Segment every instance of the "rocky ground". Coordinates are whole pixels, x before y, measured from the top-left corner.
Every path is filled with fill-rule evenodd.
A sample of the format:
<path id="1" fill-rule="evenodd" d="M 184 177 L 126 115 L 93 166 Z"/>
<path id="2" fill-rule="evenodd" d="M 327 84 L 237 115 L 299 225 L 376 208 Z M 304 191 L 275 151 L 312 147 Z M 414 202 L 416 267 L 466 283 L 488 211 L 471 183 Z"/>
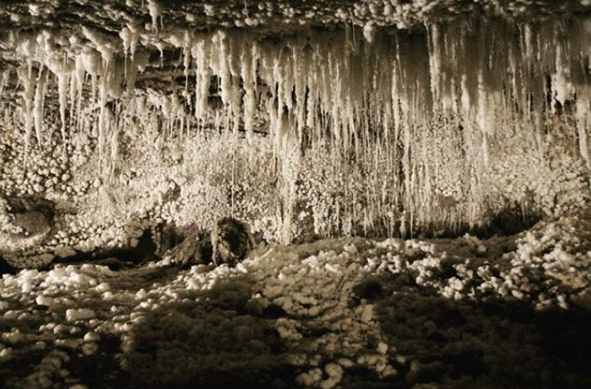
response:
<path id="1" fill-rule="evenodd" d="M 543 222 L 518 235 L 480 240 L 468 235 L 454 240 L 374 240 L 347 238 L 290 246 L 259 246 L 237 267 L 202 265 L 185 269 L 153 263 L 139 267 L 114 266 L 117 261 L 71 265 L 58 264 L 49 271 L 24 270 L 0 279 L 0 381 L 8 388 L 165 388 L 214 387 L 429 388 L 591 388 L 590 359 L 591 292 L 589 286 L 591 258 L 591 224 L 588 211 L 577 215 Z"/>

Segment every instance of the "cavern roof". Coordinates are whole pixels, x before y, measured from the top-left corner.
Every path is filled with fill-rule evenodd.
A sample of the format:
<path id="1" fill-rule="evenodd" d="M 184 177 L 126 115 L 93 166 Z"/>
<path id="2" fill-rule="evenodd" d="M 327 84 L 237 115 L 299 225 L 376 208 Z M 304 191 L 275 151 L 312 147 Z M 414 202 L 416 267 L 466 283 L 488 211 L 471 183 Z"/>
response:
<path id="1" fill-rule="evenodd" d="M 34 32 L 45 31 L 50 34 L 58 30 L 64 37 L 53 44 L 70 51 L 80 50 L 88 40 L 85 33 L 86 28 L 116 39 L 121 35 L 125 29 L 140 36 L 139 41 L 147 46 L 167 46 L 165 39 L 161 40 L 148 33 L 158 32 L 164 38 L 179 29 L 241 28 L 264 33 L 290 32 L 310 28 L 361 28 L 392 27 L 398 29 L 421 29 L 424 25 L 478 16 L 499 17 L 517 22 L 542 20 L 548 18 L 564 17 L 591 12 L 591 1 L 587 0 L 365 0 L 279 0 L 275 1 L 229 0 L 194 1 L 114 0 L 97 1 L 83 0 L 56 0 L 22 1 L 11 0 L 0 3 L 0 23 L 3 27 L 0 33 L 0 50 L 4 58 L 10 57 L 10 51 L 6 46 L 11 34 L 24 31 Z M 123 51 L 123 46 L 115 48 Z"/>

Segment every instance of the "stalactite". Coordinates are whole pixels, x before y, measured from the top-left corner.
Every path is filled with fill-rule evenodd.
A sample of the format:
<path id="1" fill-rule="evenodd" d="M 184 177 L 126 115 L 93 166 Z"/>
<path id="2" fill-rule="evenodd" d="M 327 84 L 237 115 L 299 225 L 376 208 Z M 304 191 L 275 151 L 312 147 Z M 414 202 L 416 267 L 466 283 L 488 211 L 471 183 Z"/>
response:
<path id="1" fill-rule="evenodd" d="M 148 8 L 152 21 L 152 30 L 157 32 L 163 27 L 163 21 L 162 17 L 163 9 L 162 5 L 158 1 L 152 0 L 148 0 Z"/>
<path id="2" fill-rule="evenodd" d="M 28 66 L 24 66 L 18 69 L 18 75 L 23 87 L 23 91 L 22 95 L 24 102 L 24 133 L 25 157 L 26 157 L 30 148 L 30 143 L 33 125 L 34 125 L 33 102 L 35 90 L 35 79 L 32 67 L 30 64 Z"/>
<path id="3" fill-rule="evenodd" d="M 591 170 L 589 139 L 591 92 L 591 21 L 548 20 L 534 24 L 517 25 L 507 21 L 473 18 L 452 23 L 440 22 L 416 31 L 386 31 L 368 23 L 363 30 L 312 31 L 298 36 L 285 35 L 270 39 L 268 34 L 220 29 L 215 31 L 163 30 L 161 3 L 148 1 L 152 30 L 130 22 L 119 31 L 119 39 L 83 26 L 84 46 L 77 52 L 59 53 L 53 33 L 23 33 L 13 40 L 26 64 L 18 70 L 27 150 L 33 127 L 39 144 L 44 139 L 43 128 L 47 93 L 56 93 L 62 137 L 66 140 L 68 128 L 89 128 L 97 134 L 101 159 L 117 154 L 113 140 L 125 133 L 132 120 L 117 120 L 117 136 L 110 132 L 109 104 L 118 106 L 120 117 L 141 117 L 141 122 L 162 130 L 162 138 L 172 142 L 192 128 L 219 130 L 235 148 L 243 131 L 251 146 L 258 131 L 269 135 L 281 174 L 295 174 L 281 163 L 295 150 L 323 144 L 336 166 L 348 176 L 353 170 L 350 160 L 389 172 L 388 185 L 365 189 L 374 203 L 368 204 L 367 215 L 385 213 L 390 206 L 398 213 L 390 217 L 401 231 L 410 233 L 418 219 L 425 221 L 437 206 L 438 176 L 441 166 L 430 161 L 436 153 L 426 151 L 441 137 L 460 140 L 465 165 L 465 188 L 492 170 L 504 154 L 499 143 L 506 125 L 525 133 L 536 145 L 539 158 L 545 158 L 548 118 L 572 114 L 576 122 L 576 136 L 581 156 Z M 136 89 L 137 84 L 147 82 L 144 71 L 166 72 L 174 78 L 166 91 Z M 171 46 L 181 52 L 176 69 L 156 68 L 148 50 L 156 48 L 162 53 Z M 352 220 L 355 210 L 339 203 L 339 213 Z M 348 180 L 343 184 L 346 201 L 353 197 Z M 283 188 L 285 202 L 294 200 L 292 189 Z M 6 88 L 10 73 L 4 72 L 0 89 Z M 465 200 L 475 202 L 476 193 L 463 193 Z M 283 182 L 293 185 L 292 177 Z"/>
<path id="4" fill-rule="evenodd" d="M 36 89 L 34 99 L 33 114 L 34 120 L 35 132 L 38 144 L 40 145 L 42 144 L 43 122 L 44 117 L 43 113 L 45 96 L 46 90 L 47 72 L 42 65 L 39 69 L 38 74 L 36 81 Z"/>

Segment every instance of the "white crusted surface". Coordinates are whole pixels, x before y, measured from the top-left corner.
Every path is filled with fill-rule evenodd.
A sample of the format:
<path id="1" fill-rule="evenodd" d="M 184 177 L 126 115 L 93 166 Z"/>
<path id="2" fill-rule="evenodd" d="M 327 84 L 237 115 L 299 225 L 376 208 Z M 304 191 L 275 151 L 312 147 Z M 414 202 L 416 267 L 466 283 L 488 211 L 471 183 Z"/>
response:
<path id="1" fill-rule="evenodd" d="M 46 382 L 59 387 L 81 383 L 93 386 L 93 379 L 121 384 L 117 371 L 126 371 L 135 386 L 173 387 L 187 381 L 205 383 L 258 382 L 326 388 L 362 382 L 424 382 L 425 376 L 448 385 L 502 385 L 508 370 L 503 358 L 516 361 L 521 349 L 538 347 L 538 327 L 530 327 L 549 310 L 571 311 L 588 300 L 591 259 L 588 213 L 543 223 L 515 238 L 495 238 L 485 242 L 469 236 L 455 240 L 386 240 L 340 239 L 290 247 L 275 246 L 259 249 L 236 268 L 195 266 L 189 270 L 146 268 L 116 272 L 97 265 L 60 266 L 50 271 L 25 271 L 0 279 L 0 313 L 3 317 L 0 357 L 5 365 L 18 364 L 22 358 L 32 358 L 33 365 L 1 373 L 9 388 L 44 387 Z M 482 376 L 469 374 L 458 380 L 455 370 L 464 368 L 452 359 L 462 347 L 478 347 L 477 359 L 492 373 Z M 564 369 L 554 364 L 544 352 L 531 351 L 527 376 L 515 370 L 510 373 L 531 383 L 544 384 L 543 370 Z M 515 320 L 496 313 L 483 314 L 485 307 L 498 304 L 513 315 L 522 312 L 530 318 Z M 528 328 L 530 335 L 498 341 L 497 330 L 518 334 Z M 430 337 L 434 334 L 447 340 L 448 346 L 443 352 Z M 581 377 L 574 376 L 572 365 L 561 376 L 584 385 Z M 379 283 L 379 293 L 373 296 L 371 287 Z M 66 368 L 71 374 L 58 373 Z"/>

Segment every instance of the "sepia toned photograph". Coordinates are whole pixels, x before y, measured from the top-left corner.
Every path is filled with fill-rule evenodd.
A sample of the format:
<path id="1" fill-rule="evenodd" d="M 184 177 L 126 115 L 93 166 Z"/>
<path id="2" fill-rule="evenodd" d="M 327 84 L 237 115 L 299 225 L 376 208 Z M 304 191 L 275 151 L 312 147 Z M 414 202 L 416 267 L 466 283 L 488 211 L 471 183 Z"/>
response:
<path id="1" fill-rule="evenodd" d="M 0 0 L 0 389 L 591 389 L 591 0 Z"/>

